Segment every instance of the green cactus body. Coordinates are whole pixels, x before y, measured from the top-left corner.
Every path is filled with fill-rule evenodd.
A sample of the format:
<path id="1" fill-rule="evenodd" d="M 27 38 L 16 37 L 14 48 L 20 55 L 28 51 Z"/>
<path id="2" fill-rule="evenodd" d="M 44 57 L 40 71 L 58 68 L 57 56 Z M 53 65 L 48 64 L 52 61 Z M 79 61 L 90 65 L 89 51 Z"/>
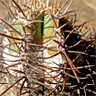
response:
<path id="1" fill-rule="evenodd" d="M 78 45 L 77 43 L 82 41 L 80 35 L 79 35 L 74 31 L 76 31 L 78 27 L 73 28 L 75 27 L 71 24 L 75 21 L 72 21 L 73 19 L 69 22 L 67 18 L 67 14 L 68 14 L 72 11 L 67 12 L 69 8 L 73 1 L 73 0 L 71 2 L 63 13 L 61 11 L 62 9 L 68 1 L 68 0 L 65 2 L 63 6 L 58 8 L 57 5 L 57 0 L 54 0 L 54 2 L 53 6 L 49 7 L 49 0 L 45 1 L 47 2 L 47 4 L 43 2 L 46 0 L 34 0 L 33 4 L 31 0 L 25 1 L 29 4 L 23 5 L 23 7 L 22 7 L 17 4 L 15 0 L 12 0 L 13 8 L 15 8 L 15 12 L 13 12 L 13 17 L 15 18 L 11 20 L 10 25 L 5 22 L 4 20 L 0 19 L 1 20 L 6 23 L 11 29 L 8 29 L 8 33 L 7 35 L 0 33 L 0 35 L 6 36 L 3 40 L 4 46 L 5 46 L 3 51 L 4 63 L 5 61 L 4 69 L 8 69 L 7 71 L 13 76 L 11 79 L 11 83 L 13 83 L 13 84 L 7 91 L 13 86 L 13 85 L 17 87 L 17 92 L 20 96 L 27 93 L 31 96 L 38 96 L 41 94 L 45 96 L 53 94 L 54 95 L 59 94 L 60 92 L 60 96 L 63 94 L 64 95 L 70 95 L 73 87 L 71 83 L 68 83 L 73 79 L 74 83 L 75 81 L 78 86 L 80 82 L 80 77 L 78 77 L 78 73 L 81 76 L 79 69 L 78 71 L 79 67 L 76 65 L 72 63 L 76 62 L 74 63 L 78 62 L 74 59 L 77 59 L 79 55 L 82 54 L 84 55 L 84 53 L 79 53 L 76 51 L 75 54 L 79 54 L 75 56 L 77 57 L 72 57 L 72 59 L 69 58 L 70 54 L 75 51 L 73 50 L 67 50 L 73 48 Z M 80 40 L 81 41 L 78 41 L 74 40 L 74 44 L 69 44 L 69 40 L 71 42 L 68 38 L 73 34 L 76 34 L 73 36 L 78 36 Z M 78 87 L 77 86 L 74 92 L 74 94 L 76 90 L 76 96 L 79 91 Z M 0 96 L 1 96 L 6 92 L 4 92 L 0 94 Z M 14 79 L 18 80 L 14 83 Z M 17 94 L 13 92 L 15 96 Z M 10 8 L 11 12 L 12 14 L 12 10 Z M 9 85 L 9 81 L 7 79 Z M 75 49 L 77 50 L 78 48 Z M 19 83 L 21 84 L 16 84 Z"/>
<path id="2" fill-rule="evenodd" d="M 40 58 L 42 57 L 43 63 L 41 65 L 48 67 L 49 67 L 49 69 L 44 68 L 45 71 L 46 69 L 46 72 L 44 72 L 45 75 L 44 79 L 46 83 L 50 81 L 51 82 L 55 82 L 53 78 L 49 77 L 52 76 L 54 77 L 56 74 L 56 72 L 55 72 L 48 74 L 50 71 L 50 69 L 53 65 L 53 67 L 58 67 L 53 63 L 51 62 L 53 61 L 59 63 L 57 64 L 62 63 L 62 58 L 60 53 L 59 55 L 52 58 L 47 59 L 43 59 L 49 57 L 57 53 L 58 51 L 58 44 L 51 39 L 57 38 L 55 36 L 54 23 L 48 11 L 45 11 L 39 16 L 36 15 L 38 15 L 37 13 L 30 18 L 34 18 L 37 16 L 37 18 L 34 20 L 32 21 L 34 22 L 27 25 L 23 23 L 25 23 L 25 20 L 23 19 L 19 19 L 14 22 L 12 22 L 13 29 L 14 27 L 18 32 L 24 36 L 25 34 L 23 31 L 25 30 L 26 32 L 26 37 L 27 35 L 31 36 L 34 32 L 35 30 L 35 34 L 32 36 L 33 37 L 29 39 L 29 43 L 31 43 L 30 42 L 34 44 L 41 45 L 43 46 L 43 50 L 41 54 L 42 54 Z M 21 41 L 12 39 L 8 39 L 10 43 L 15 43 L 13 44 L 12 44 L 10 48 L 16 51 L 19 51 L 18 48 L 19 47 L 21 46 L 24 47 L 24 45 L 20 45 L 20 43 L 18 46 L 18 42 L 22 42 Z M 29 49 L 27 49 L 26 50 L 27 53 L 27 50 L 31 50 L 31 51 L 36 53 L 33 54 L 37 55 L 35 54 L 40 54 L 39 50 L 40 51 L 41 50 L 39 47 L 39 49 L 34 46 L 32 47 L 29 45 Z M 9 36 L 10 36 L 18 38 L 22 38 L 22 36 L 21 36 L 16 32 L 14 30 L 10 30 Z M 9 49 L 9 54 L 18 56 L 19 54 Z M 10 60 L 16 60 L 16 57 L 14 58 L 15 57 L 8 59 Z M 23 69 L 21 65 L 21 68 L 18 64 L 18 69 L 24 70 Z M 22 29 L 22 25 L 24 26 L 24 30 Z M 23 54 L 25 53 L 20 53 L 21 57 L 22 55 Z M 54 86 L 52 88 L 56 85 L 54 84 L 50 86 Z M 22 18 L 25 18 L 21 16 L 19 16 Z M 44 62 L 48 62 L 48 63 L 44 63 Z M 28 16 L 28 14 L 25 15 Z M 22 50 L 23 52 L 25 51 L 23 50 Z M 49 62 L 51 64 L 48 64 Z M 24 44 L 26 43 L 21 43 Z M 12 73 L 11 70 L 10 72 Z M 30 20 L 29 22 L 31 22 Z M 37 51 L 38 49 L 39 51 Z M 26 58 L 25 56 L 24 58 Z M 33 58 L 32 56 L 31 58 Z M 58 76 L 57 78 L 59 78 Z M 42 22 L 39 22 L 40 21 Z M 17 43 L 17 46 L 16 44 Z"/>
<path id="3" fill-rule="evenodd" d="M 55 19 L 53 14 L 51 14 L 49 8 L 47 8 L 43 9 L 42 6 L 45 6 L 45 4 L 38 1 L 41 4 L 41 8 L 38 7 L 39 12 L 35 8 L 36 6 L 29 10 L 30 12 L 23 11 L 27 9 L 23 7 L 23 10 L 19 8 L 17 3 L 13 0 L 12 0 L 15 5 L 21 10 L 22 10 L 20 14 L 18 13 L 19 18 L 13 22 L 11 24 L 14 29 L 8 30 L 10 31 L 8 35 L 12 37 L 14 38 L 12 39 L 8 38 L 8 42 L 7 44 L 13 44 L 9 46 L 9 50 L 8 48 L 6 49 L 5 47 L 5 50 L 8 54 L 4 54 L 2 55 L 10 61 L 13 60 L 13 61 L 16 60 L 20 59 L 22 61 L 17 61 L 18 64 L 19 62 L 20 63 L 18 66 L 14 67 L 14 66 L 10 68 L 9 72 L 13 75 L 17 76 L 22 76 L 21 74 L 17 74 L 11 71 L 12 70 L 18 70 L 16 69 L 26 72 L 24 73 L 28 76 L 29 84 L 32 84 L 30 85 L 23 85 L 27 87 L 27 86 L 32 88 L 34 90 L 35 87 L 36 90 L 35 90 L 34 92 L 38 92 L 36 91 L 37 90 L 41 90 L 39 89 L 39 86 L 36 82 L 38 82 L 42 85 L 44 86 L 45 85 L 49 86 L 48 90 L 53 88 L 57 85 L 55 84 L 61 77 L 62 76 L 57 74 L 59 73 L 53 71 L 53 72 L 50 71 L 55 70 L 56 66 L 57 67 L 59 66 L 54 63 L 61 64 L 63 64 L 64 60 L 64 57 L 62 60 L 62 56 L 60 51 L 59 53 L 60 48 L 61 48 L 58 43 L 57 43 L 53 41 L 55 40 L 59 42 L 61 39 L 61 37 L 55 32 L 59 33 L 55 29 L 59 29 L 60 27 L 58 23 L 58 20 L 60 23 L 60 20 L 62 21 L 63 18 L 61 19 Z M 9 65 L 13 64 L 17 63 L 10 63 L 11 62 L 6 61 Z M 13 39 L 16 38 L 21 38 L 22 40 Z M 9 54 L 10 54 L 10 58 L 8 58 L 8 55 Z M 32 10 L 32 12 L 29 16 L 29 14 Z M 30 45 L 29 43 L 33 44 L 35 45 Z M 56 10 L 54 9 L 55 10 L 54 13 L 56 13 Z M 38 62 L 42 62 L 43 63 L 38 63 Z M 22 63 L 24 64 L 22 66 L 21 62 Z M 51 84 L 49 85 L 49 81 Z M 38 88 L 36 89 L 37 86 L 38 86 Z M 29 36 L 33 35 L 32 36 L 32 37 Z M 42 70 L 44 71 L 39 71 Z M 32 72 L 34 73 L 29 73 Z M 31 83 L 34 82 L 36 83 Z M 22 12 L 22 16 L 21 14 Z M 6 46 L 6 44 L 4 45 Z M 39 14 L 41 15 L 38 15 Z M 58 28 L 57 27 L 58 25 Z M 18 32 L 15 32 L 16 31 Z M 31 55 L 28 55 L 29 54 Z M 40 67 L 41 66 L 43 67 Z M 34 80 L 35 78 L 35 81 Z"/>

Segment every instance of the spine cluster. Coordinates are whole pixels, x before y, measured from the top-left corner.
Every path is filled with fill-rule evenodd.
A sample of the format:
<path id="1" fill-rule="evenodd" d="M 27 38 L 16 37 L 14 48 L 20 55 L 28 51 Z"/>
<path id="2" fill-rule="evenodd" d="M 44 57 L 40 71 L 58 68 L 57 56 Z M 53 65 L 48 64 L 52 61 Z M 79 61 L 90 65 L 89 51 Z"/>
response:
<path id="1" fill-rule="evenodd" d="M 68 11 L 70 7 L 73 2 L 73 0 L 70 1 L 72 2 L 67 2 L 70 0 L 67 0 L 61 7 L 61 1 L 57 2 L 57 0 L 52 1 L 50 4 L 49 0 L 24 0 L 23 4 L 19 4 L 16 0 L 12 0 L 9 2 L 6 0 L 6 3 L 1 0 L 0 2 L 7 8 L 10 16 L 9 21 L 9 23 L 4 20 L 1 17 L 0 20 L 8 26 L 9 27 L 5 30 L 6 34 L 0 32 L 0 35 L 4 37 L 2 41 L 3 45 L 4 45 L 2 53 L 2 62 L 3 68 L 0 69 L 0 71 L 5 77 L 8 84 L 8 88 L 3 92 L 0 95 L 1 96 L 6 93 L 9 89 L 14 88 L 12 89 L 17 91 L 11 93 L 17 96 L 25 95 L 26 96 L 26 94 L 30 96 L 32 95 L 35 96 L 41 95 L 48 96 L 52 94 L 53 96 L 58 95 L 66 95 L 70 96 L 74 95 L 92 95 L 96 94 L 95 91 L 95 56 L 96 58 L 95 51 L 95 44 L 96 42 L 94 38 L 84 38 L 83 39 L 84 35 L 81 35 L 83 26 L 88 23 L 91 21 L 89 21 L 77 26 L 74 25 L 76 21 L 75 14 L 71 19 L 70 15 L 76 11 L 72 10 Z M 64 7 L 65 9 L 64 13 L 62 10 Z M 65 8 L 65 7 L 68 3 L 68 6 Z"/>

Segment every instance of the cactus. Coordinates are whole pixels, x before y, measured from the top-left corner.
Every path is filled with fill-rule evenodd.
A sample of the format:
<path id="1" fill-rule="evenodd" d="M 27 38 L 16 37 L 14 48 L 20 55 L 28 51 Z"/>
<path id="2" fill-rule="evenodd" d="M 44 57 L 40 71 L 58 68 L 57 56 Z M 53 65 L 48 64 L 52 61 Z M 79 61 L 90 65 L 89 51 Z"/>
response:
<path id="1" fill-rule="evenodd" d="M 63 95 L 69 95 L 67 96 L 76 95 L 94 95 L 96 94 L 95 89 L 95 59 L 96 55 L 94 54 L 95 52 L 95 42 L 96 42 L 94 38 L 88 37 L 88 38 L 81 34 L 82 29 L 84 25 L 93 20 L 91 20 L 80 25 L 75 25 L 76 20 L 72 17 L 71 19 L 70 13 L 74 13 L 74 10 L 68 11 L 68 10 L 73 2 L 73 0 L 71 0 L 71 1 L 63 13 L 62 12 L 63 7 L 68 3 L 68 0 L 61 6 L 59 1 L 59 4 L 57 4 L 57 0 L 53 0 L 52 6 L 49 1 L 50 0 L 25 0 L 23 4 L 19 4 L 20 1 L 16 2 L 16 0 L 11 0 L 10 2 L 7 0 L 5 4 L 2 0 L 0 2 L 8 9 L 9 15 L 9 22 L 7 22 L 1 18 L 0 19 L 3 23 L 4 23 L 9 27 L 5 30 L 5 34 L 1 32 L 0 31 L 0 35 L 4 37 L 2 41 L 4 46 L 3 48 L 2 55 L 2 62 L 3 68 L 0 69 L 0 72 L 6 76 L 1 78 L 5 78 L 8 85 L 8 88 L 3 92 L 0 95 L 1 96 L 6 93 L 9 89 L 12 90 L 12 94 L 18 96 L 24 95 L 35 96 L 42 95 L 46 96 L 53 95 L 53 96 L 58 95 L 62 96 Z"/>

